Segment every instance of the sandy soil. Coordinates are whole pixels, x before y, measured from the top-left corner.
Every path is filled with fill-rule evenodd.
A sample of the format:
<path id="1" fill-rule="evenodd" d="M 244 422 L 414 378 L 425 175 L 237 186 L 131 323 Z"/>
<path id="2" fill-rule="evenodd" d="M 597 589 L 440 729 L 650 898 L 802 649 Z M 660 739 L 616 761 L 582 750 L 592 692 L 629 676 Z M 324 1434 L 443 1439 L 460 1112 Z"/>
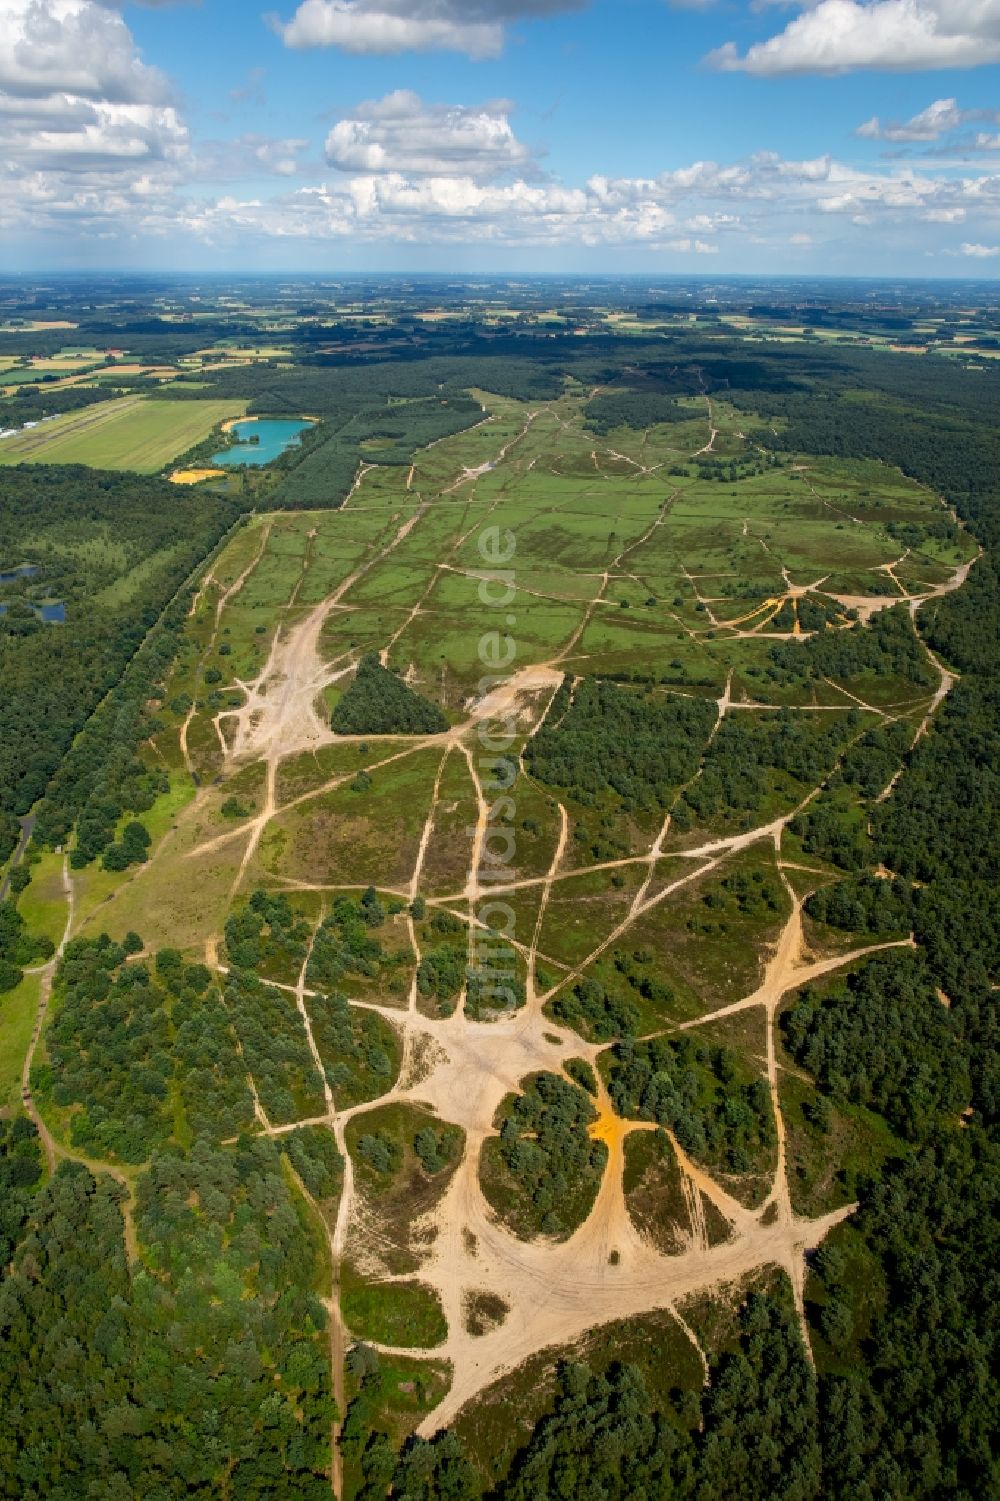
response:
<path id="1" fill-rule="evenodd" d="M 193 469 L 177 469 L 170 474 L 169 479 L 171 483 L 182 485 L 194 485 L 206 479 L 223 476 L 226 471 L 215 468 L 195 468 Z"/>
<path id="2" fill-rule="evenodd" d="M 785 1135 L 777 1084 L 776 1016 L 788 991 L 890 945 L 876 945 L 833 957 L 815 957 L 805 946 L 800 899 L 785 880 L 792 910 L 755 991 L 686 1025 L 684 1031 L 754 1007 L 763 1009 L 767 1028 L 766 1070 L 777 1127 L 777 1160 L 771 1187 L 758 1211 L 744 1208 L 675 1144 L 686 1190 L 698 1209 L 690 1245 L 680 1256 L 664 1256 L 640 1234 L 627 1212 L 623 1187 L 624 1147 L 629 1131 L 650 1129 L 649 1122 L 619 1120 L 602 1089 L 600 1118 L 592 1133 L 608 1145 L 609 1160 L 595 1203 L 585 1222 L 565 1242 L 522 1241 L 497 1221 L 479 1185 L 479 1159 L 500 1102 L 532 1071 L 561 1069 L 570 1056 L 595 1060 L 601 1049 L 549 1020 L 541 1009 L 556 989 L 583 972 L 637 920 L 713 867 L 758 842 L 772 842 L 778 854 L 789 815 L 738 835 L 714 840 L 683 852 L 683 872 L 650 896 L 670 820 L 666 819 L 647 855 L 602 863 L 599 868 L 646 862 L 647 872 L 623 921 L 547 994 L 534 992 L 533 965 L 551 890 L 571 873 L 563 869 L 569 822 L 560 807 L 560 840 L 547 874 L 488 888 L 498 898 L 528 886 L 541 886 L 541 902 L 530 944 L 516 946 L 529 957 L 527 1003 L 521 1011 L 490 1023 L 472 1020 L 461 1004 L 448 1019 L 429 1018 L 418 1012 L 415 984 L 406 1010 L 373 1006 L 403 1033 L 404 1057 L 399 1083 L 379 1100 L 341 1112 L 327 1083 L 324 1123 L 333 1131 L 346 1162 L 344 1189 L 330 1247 L 337 1267 L 346 1254 L 365 1263 L 368 1215 L 356 1189 L 345 1134 L 348 1121 L 391 1100 L 413 1100 L 465 1129 L 467 1146 L 463 1160 L 433 1215 L 432 1247 L 418 1278 L 438 1292 L 448 1320 L 448 1338 L 433 1356 L 451 1361 L 455 1377 L 449 1394 L 420 1426 L 431 1434 L 502 1373 L 543 1348 L 569 1342 L 602 1322 L 676 1305 L 687 1296 L 732 1282 L 761 1266 L 779 1265 L 790 1277 L 803 1322 L 804 1256 L 851 1208 L 811 1221 L 792 1213 L 785 1166 Z M 275 770 L 281 759 L 334 740 L 315 707 L 324 688 L 353 669 L 351 664 L 325 662 L 319 650 L 323 624 L 351 585 L 416 527 L 429 504 L 422 500 L 384 548 L 302 621 L 277 635 L 260 677 L 243 686 L 247 702 L 231 715 L 230 760 L 263 760 L 268 771 L 265 809 L 250 825 L 248 856 L 275 811 Z M 560 683 L 565 659 L 604 600 L 610 579 L 664 518 L 669 502 L 644 534 L 611 562 L 575 636 L 556 660 L 525 668 L 466 706 L 463 722 L 443 736 L 420 738 L 412 747 L 441 743 L 443 753 L 408 892 L 415 894 L 433 826 L 443 767 L 449 753 L 464 755 L 476 788 L 479 812 L 466 888 L 446 900 L 467 907 L 470 932 L 481 888 L 479 867 L 488 810 L 471 749 L 479 723 L 513 717 L 523 729 L 542 722 Z M 462 1317 L 463 1296 L 484 1284 L 502 1296 L 511 1310 L 501 1325 L 486 1336 L 469 1336 Z M 744 620 L 761 617 L 748 635 L 764 629 L 782 605 L 822 586 L 824 579 L 796 585 L 784 569 L 785 593 L 756 607 Z M 707 1245 L 700 1194 L 710 1198 L 733 1228 L 724 1245 Z M 304 967 L 294 994 L 315 1060 L 319 1061 L 309 1026 Z M 492 462 L 462 473 L 449 490 L 468 484 L 494 467 L 518 440 L 515 436 Z M 897 600 L 870 596 L 842 601 L 867 616 Z M 729 684 L 719 701 L 719 715 L 754 706 L 732 702 Z M 943 668 L 941 685 L 928 710 L 926 726 L 951 684 Z M 424 1070 L 409 1066 L 416 1055 L 432 1060 Z M 965 567 L 941 591 L 958 586 L 969 570 Z M 351 1334 L 338 1323 L 340 1351 Z M 277 1137 L 294 1128 L 264 1126 Z"/>
<path id="3" fill-rule="evenodd" d="M 671 1308 L 692 1293 L 710 1290 L 768 1264 L 783 1267 L 801 1296 L 805 1251 L 818 1244 L 831 1227 L 852 1211 L 850 1207 L 811 1222 L 792 1214 L 786 1179 L 773 1040 L 769 1047 L 768 1070 L 779 1127 L 779 1156 L 771 1191 L 758 1211 L 747 1210 L 677 1148 L 684 1179 L 711 1198 L 734 1229 L 727 1243 L 710 1248 L 702 1235 L 680 1256 L 664 1256 L 639 1234 L 627 1211 L 623 1189 L 624 1143 L 631 1130 L 651 1130 L 649 1122 L 619 1120 L 602 1090 L 600 1117 L 590 1134 L 608 1144 L 609 1160 L 598 1196 L 584 1224 L 566 1242 L 522 1241 L 497 1221 L 479 1186 L 479 1155 L 499 1104 L 531 1071 L 558 1070 L 570 1056 L 595 1059 L 601 1048 L 550 1022 L 537 998 L 505 1021 L 477 1023 L 459 1012 L 444 1020 L 375 1006 L 388 1020 L 403 1027 L 408 1038 L 433 1042 L 431 1071 L 412 1084 L 402 1083 L 377 1101 L 326 1117 L 345 1151 L 345 1123 L 391 1100 L 409 1099 L 434 1109 L 442 1119 L 461 1125 L 468 1136 L 465 1157 L 433 1216 L 434 1246 L 415 1278 L 437 1290 L 449 1321 L 448 1341 L 432 1353 L 453 1363 L 454 1380 L 450 1393 L 420 1427 L 430 1435 L 501 1374 L 544 1347 L 569 1342 L 598 1324 L 656 1309 Z M 852 962 L 870 949 L 814 962 L 804 952 L 799 902 L 795 904 L 757 992 L 688 1025 L 695 1026 L 750 1006 L 765 1006 L 772 1033 L 777 1006 L 790 988 Z M 465 1332 L 461 1311 L 464 1294 L 483 1285 L 500 1294 L 512 1310 L 498 1330 L 478 1339 Z M 338 1255 L 364 1255 L 365 1215 L 348 1174 L 334 1241 Z"/>

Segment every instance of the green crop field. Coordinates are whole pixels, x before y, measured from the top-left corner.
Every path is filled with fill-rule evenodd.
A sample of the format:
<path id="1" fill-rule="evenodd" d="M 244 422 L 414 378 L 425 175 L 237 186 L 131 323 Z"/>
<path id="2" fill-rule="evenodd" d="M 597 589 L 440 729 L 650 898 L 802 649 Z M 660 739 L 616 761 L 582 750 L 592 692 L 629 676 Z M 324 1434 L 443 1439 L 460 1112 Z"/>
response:
<path id="1" fill-rule="evenodd" d="M 177 402 L 124 396 L 49 420 L 0 443 L 0 464 L 43 463 L 77 463 L 99 468 L 155 473 L 209 435 L 218 423 L 246 412 L 245 400 Z"/>

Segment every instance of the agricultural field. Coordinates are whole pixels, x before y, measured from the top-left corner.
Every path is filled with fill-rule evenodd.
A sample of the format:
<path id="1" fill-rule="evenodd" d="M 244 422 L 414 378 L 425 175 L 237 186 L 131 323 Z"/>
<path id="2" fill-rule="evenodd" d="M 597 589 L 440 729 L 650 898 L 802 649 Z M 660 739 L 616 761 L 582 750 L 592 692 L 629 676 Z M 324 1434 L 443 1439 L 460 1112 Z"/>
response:
<path id="1" fill-rule="evenodd" d="M 486 419 L 419 452 L 411 466 L 364 466 L 341 509 L 253 515 L 201 573 L 142 756 L 168 778 L 143 819 L 151 847 L 137 855 L 125 815 L 111 859 L 73 874 L 53 855 L 28 906 L 57 938 L 60 881 L 72 890 L 72 934 L 108 969 L 111 1006 L 130 984 L 126 950 L 160 957 L 147 1033 L 128 1032 L 106 1077 L 92 1072 L 93 1015 L 63 978 L 31 1066 L 50 1151 L 104 1159 L 124 1182 L 153 1155 L 207 1138 L 219 1152 L 247 1130 L 288 1158 L 318 1250 L 310 1274 L 330 1309 L 331 1388 L 345 1421 L 332 1466 L 347 1495 L 363 1485 L 364 1457 L 350 1439 L 360 1415 L 389 1436 L 492 1433 L 499 1394 L 547 1352 L 664 1348 L 681 1387 L 694 1387 L 714 1347 L 691 1310 L 781 1273 L 793 1323 L 809 1339 L 806 1263 L 853 1211 L 839 1167 L 881 1161 L 897 1142 L 888 1126 L 841 1111 L 823 1133 L 812 1087 L 793 1061 L 783 1019 L 804 989 L 912 958 L 910 929 L 850 936 L 808 916 L 811 897 L 839 878 L 843 843 L 875 864 L 865 822 L 939 709 L 954 677 L 914 631 L 914 614 L 962 585 L 978 547 L 937 495 L 882 463 L 765 451 L 745 435 L 746 414 L 712 396 L 685 397 L 677 421 L 595 435 L 585 420 L 586 391 L 573 383 L 544 404 L 479 392 Z M 122 399 L 53 425 L 38 456 L 157 468 L 232 412 L 232 404 Z M 214 1039 L 194 1090 L 180 1060 L 141 1109 L 127 1081 L 179 1026 L 174 994 Z M 874 787 L 864 783 L 865 746 L 887 759 Z M 32 997 L 26 980 L 10 1022 L 22 1030 Z"/>
<path id="2" fill-rule="evenodd" d="M 243 414 L 247 404 L 241 400 L 173 402 L 127 395 L 92 405 L 47 421 L 0 442 L 0 465 L 23 464 L 83 464 L 98 468 L 153 474 L 209 435 L 225 419 Z"/>

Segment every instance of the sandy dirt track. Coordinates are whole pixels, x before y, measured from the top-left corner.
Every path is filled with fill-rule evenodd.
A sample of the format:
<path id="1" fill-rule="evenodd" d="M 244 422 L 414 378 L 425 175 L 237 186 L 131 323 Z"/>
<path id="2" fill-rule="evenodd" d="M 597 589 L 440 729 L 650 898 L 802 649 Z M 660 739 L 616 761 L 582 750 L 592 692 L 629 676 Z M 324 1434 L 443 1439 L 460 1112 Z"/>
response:
<path id="1" fill-rule="evenodd" d="M 776 1027 L 782 1001 L 791 989 L 861 959 L 884 944 L 824 959 L 808 953 L 802 929 L 801 901 L 784 878 L 792 909 L 755 989 L 739 1000 L 684 1024 L 683 1031 L 755 1007 L 763 1012 L 767 1030 L 766 1072 L 777 1130 L 776 1164 L 770 1188 L 757 1210 L 748 1210 L 674 1144 L 686 1191 L 699 1210 L 689 1244 L 679 1255 L 665 1256 L 640 1234 L 627 1211 L 623 1186 L 625 1140 L 631 1131 L 652 1129 L 649 1122 L 618 1120 L 601 1085 L 600 1118 L 592 1133 L 608 1145 L 608 1164 L 591 1213 L 564 1242 L 521 1240 L 499 1223 L 480 1188 L 479 1159 L 501 1101 L 534 1071 L 560 1071 L 572 1056 L 594 1061 L 604 1049 L 551 1022 L 542 1009 L 556 989 L 585 970 L 641 917 L 716 866 L 757 843 L 773 844 L 780 867 L 782 834 L 792 815 L 668 856 L 663 851 L 669 815 L 646 856 L 599 863 L 592 870 L 646 862 L 646 875 L 624 920 L 546 994 L 535 994 L 533 965 L 551 892 L 558 881 L 584 872 L 563 868 L 569 823 L 560 808 L 560 839 L 547 874 L 488 887 L 498 899 L 528 886 L 541 887 L 541 903 L 530 944 L 518 944 L 529 962 L 527 1003 L 521 1011 L 492 1022 L 473 1021 L 460 1005 L 449 1018 L 430 1019 L 418 1010 L 415 983 L 405 1011 L 374 1006 L 403 1036 L 403 1066 L 396 1087 L 375 1101 L 342 1112 L 326 1083 L 326 1113 L 314 1122 L 331 1128 L 346 1162 L 343 1194 L 330 1244 L 336 1268 L 345 1257 L 394 1282 L 367 1240 L 368 1212 L 357 1190 L 345 1134 L 349 1121 L 391 1101 L 408 1100 L 465 1129 L 466 1154 L 424 1231 L 431 1248 L 412 1279 L 436 1290 L 448 1321 L 447 1341 L 425 1354 L 450 1362 L 454 1378 L 448 1395 L 420 1426 L 431 1435 L 498 1377 L 541 1349 L 571 1342 L 601 1323 L 676 1305 L 690 1295 L 736 1282 L 763 1266 L 779 1266 L 789 1275 L 806 1335 L 803 1302 L 805 1254 L 851 1211 L 851 1205 L 812 1222 L 793 1214 L 786 1175 L 784 1127 L 778 1090 Z M 354 669 L 351 661 L 324 662 L 320 648 L 324 623 L 359 577 L 392 551 L 419 523 L 430 503 L 422 500 L 384 547 L 297 624 L 278 634 L 258 679 L 242 685 L 247 702 L 224 716 L 229 764 L 262 761 L 268 770 L 265 807 L 252 821 L 199 847 L 248 836 L 239 881 L 266 826 L 276 813 L 276 770 L 281 759 L 337 740 L 317 711 L 323 689 Z M 574 647 L 624 561 L 664 520 L 664 509 L 644 535 L 613 559 L 585 610 L 583 623 L 556 660 L 524 668 L 477 700 L 468 701 L 462 721 L 445 735 L 413 738 L 398 754 L 437 744 L 443 753 L 407 894 L 415 895 L 433 826 L 443 767 L 451 753 L 465 757 L 476 789 L 479 815 L 465 888 L 431 905 L 466 906 L 470 933 L 475 926 L 487 805 L 472 756 L 475 729 L 481 721 L 511 719 L 528 732 L 543 722 Z M 482 1337 L 467 1333 L 463 1318 L 464 1297 L 482 1287 L 500 1295 L 511 1310 L 500 1326 Z M 741 635 L 763 632 L 782 605 L 822 586 L 823 578 L 796 586 L 784 570 L 786 593 L 757 607 Z M 728 1241 L 708 1245 L 700 1194 L 711 1200 L 732 1229 Z M 442 494 L 470 484 L 500 463 L 516 437 L 491 462 L 464 472 Z M 652 881 L 661 860 L 684 860 L 682 871 L 657 891 Z M 843 601 L 866 616 L 893 601 L 875 595 Z M 303 969 L 295 996 L 315 1058 Z M 951 686 L 952 678 L 937 663 L 941 677 L 922 730 Z M 719 716 L 755 706 L 732 702 L 729 684 L 719 702 Z M 337 1320 L 337 1346 L 341 1355 L 351 1333 Z M 410 1068 L 417 1055 L 434 1059 L 428 1072 Z M 938 593 L 958 586 L 969 570 L 964 566 Z M 264 1125 L 277 1138 L 295 1127 Z"/>

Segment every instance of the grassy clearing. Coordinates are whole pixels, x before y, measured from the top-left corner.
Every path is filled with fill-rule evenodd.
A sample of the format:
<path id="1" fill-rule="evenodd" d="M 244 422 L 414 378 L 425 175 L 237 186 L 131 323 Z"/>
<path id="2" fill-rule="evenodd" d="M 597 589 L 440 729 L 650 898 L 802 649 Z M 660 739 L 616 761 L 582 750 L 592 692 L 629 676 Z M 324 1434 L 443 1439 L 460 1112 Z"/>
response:
<path id="1" fill-rule="evenodd" d="M 441 751 L 429 749 L 417 751 L 373 772 L 370 786 L 353 787 L 349 784 L 318 796 L 276 817 L 260 845 L 262 866 L 274 874 L 334 883 L 346 882 L 394 887 L 409 880 L 429 806 Z"/>
<path id="2" fill-rule="evenodd" d="M 668 1255 L 678 1254 L 690 1246 L 694 1232 L 675 1153 L 665 1132 L 634 1132 L 626 1138 L 624 1188 L 628 1210 L 638 1228 L 659 1250 Z M 693 1187 L 691 1193 L 699 1195 L 709 1243 L 717 1244 L 728 1239 L 730 1227 L 711 1201 Z"/>
<path id="3" fill-rule="evenodd" d="M 201 854 L 193 853 L 202 842 L 221 832 L 215 810 L 219 801 L 206 794 L 197 796 L 179 813 L 177 832 L 170 831 L 149 862 L 119 876 L 91 867 L 74 875 L 77 893 L 77 929 L 92 937 L 105 930 L 118 940 L 131 929 L 139 933 L 151 949 L 173 946 L 186 951 L 204 951 L 205 942 L 221 933 L 229 908 L 236 861 L 242 856 L 246 836 L 236 833 L 233 841 Z"/>
<path id="4" fill-rule="evenodd" d="M 574 1028 L 589 1041 L 608 1041 L 623 1036 L 641 1036 L 660 1031 L 666 1026 L 698 1016 L 705 1010 L 702 1000 L 669 961 L 669 948 L 658 947 L 649 939 L 656 931 L 650 928 L 648 919 L 641 919 L 578 977 L 561 988 L 545 1009 L 554 1020 Z M 653 983 L 644 993 L 627 977 L 630 973 L 641 986 L 647 976 Z"/>
<path id="5" fill-rule="evenodd" d="M 450 752 L 442 770 L 434 813 L 434 822 L 421 873 L 420 890 L 426 896 L 440 896 L 460 891 L 464 888 L 472 854 L 473 838 L 478 816 L 478 804 L 469 768 L 464 756 L 457 752 Z"/>
<path id="6" fill-rule="evenodd" d="M 0 1112 L 7 1113 L 17 1109 L 20 1100 L 21 1072 L 31 1039 L 38 1006 L 41 981 L 39 975 L 26 975 L 16 988 L 0 997 Z"/>
<path id="7" fill-rule="evenodd" d="M 428 1111 L 411 1104 L 385 1105 L 352 1120 L 347 1127 L 347 1146 L 356 1165 L 356 1182 L 365 1206 L 366 1223 L 372 1227 L 365 1240 L 376 1247 L 387 1272 L 399 1274 L 418 1271 L 432 1244 L 415 1226 L 436 1207 L 460 1161 L 464 1147 L 464 1133 L 458 1127 L 442 1123 Z"/>
<path id="8" fill-rule="evenodd" d="M 18 897 L 17 908 L 32 934 L 48 937 L 56 946 L 61 941 L 66 924 L 67 914 L 66 896 L 63 887 L 63 856 L 47 852 L 30 860 L 31 882 Z"/>
<path id="9" fill-rule="evenodd" d="M 344 1264 L 341 1283 L 341 1311 L 348 1329 L 357 1338 L 399 1347 L 429 1349 L 444 1342 L 447 1336 L 447 1323 L 438 1297 L 430 1288 L 417 1282 L 393 1283 L 367 1281 L 351 1264 Z"/>
<path id="10" fill-rule="evenodd" d="M 580 964 L 626 917 L 636 892 L 646 874 L 646 866 L 626 865 L 617 869 L 597 871 L 560 880 L 553 886 L 540 937 L 539 949 L 543 954 L 568 965 Z"/>

